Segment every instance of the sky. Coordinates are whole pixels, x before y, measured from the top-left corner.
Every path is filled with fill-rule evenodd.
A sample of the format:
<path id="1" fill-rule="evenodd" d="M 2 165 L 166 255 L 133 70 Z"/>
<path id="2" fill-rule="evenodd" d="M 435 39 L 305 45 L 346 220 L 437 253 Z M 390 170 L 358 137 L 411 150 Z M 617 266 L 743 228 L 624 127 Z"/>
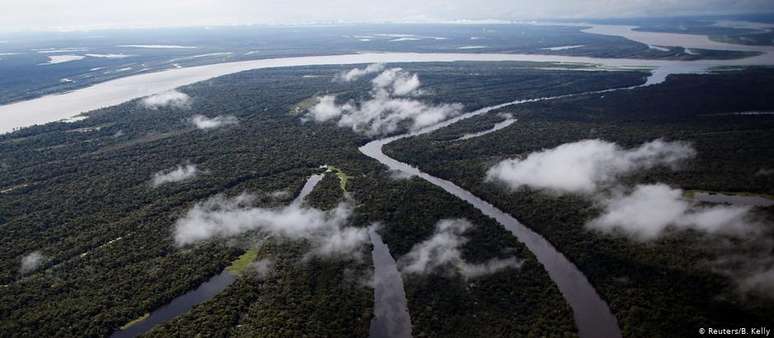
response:
<path id="1" fill-rule="evenodd" d="M 252 0 L 143 0 L 121 1 L 89 0 L 0 0 L 0 31 L 53 31 L 113 28 L 133 28 L 265 24 L 275 24 L 387 22 L 438 22 L 468 20 L 530 20 L 560 18 L 586 18 L 715 14 L 759 13 L 763 11 L 774 11 L 774 1 L 770 0 L 421 0 Z"/>

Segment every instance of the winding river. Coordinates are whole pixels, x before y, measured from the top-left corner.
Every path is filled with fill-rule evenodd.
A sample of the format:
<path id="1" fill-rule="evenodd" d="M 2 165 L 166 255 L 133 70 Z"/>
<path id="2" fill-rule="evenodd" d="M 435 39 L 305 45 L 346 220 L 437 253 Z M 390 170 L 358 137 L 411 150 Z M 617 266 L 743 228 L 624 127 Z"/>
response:
<path id="1" fill-rule="evenodd" d="M 523 225 L 513 217 L 464 189 L 449 181 L 425 173 L 414 167 L 391 158 L 384 154 L 382 150 L 383 146 L 401 139 L 429 133 L 462 120 L 486 113 L 507 106 L 571 96 L 564 95 L 554 97 L 520 100 L 483 108 L 417 131 L 372 141 L 358 149 L 361 153 L 378 161 L 392 170 L 400 171 L 410 175 L 419 177 L 472 205 L 485 215 L 493 218 L 508 230 L 533 253 L 546 270 L 552 280 L 557 286 L 573 311 L 575 321 L 580 336 L 585 338 L 604 337 L 608 338 L 621 337 L 620 327 L 605 301 L 601 298 L 582 272 L 550 243 L 542 237 Z"/>
<path id="2" fill-rule="evenodd" d="M 523 61 L 582 64 L 595 68 L 651 69 L 651 74 L 645 85 L 655 84 L 664 81 L 669 74 L 705 72 L 714 67 L 764 65 L 774 65 L 774 48 L 764 46 L 741 46 L 715 42 L 701 36 L 669 33 L 646 33 L 633 31 L 632 27 L 591 25 L 585 31 L 589 33 L 620 36 L 649 45 L 660 46 L 675 46 L 687 48 L 755 51 L 760 55 L 742 59 L 685 61 L 607 58 L 530 54 L 422 53 L 372 53 L 268 59 L 224 63 L 169 70 L 120 78 L 73 91 L 0 106 L 0 133 L 6 133 L 17 128 L 60 120 L 99 108 L 113 106 L 138 98 L 166 91 L 216 77 L 248 70 L 280 67 L 380 63 L 479 61 Z M 616 319 L 584 275 L 546 240 L 521 224 L 513 217 L 451 182 L 432 176 L 383 154 L 382 147 L 397 140 L 431 132 L 461 120 L 511 105 L 560 98 L 564 96 L 514 101 L 481 109 L 418 131 L 373 141 L 360 148 L 362 153 L 393 169 L 417 176 L 468 202 L 486 215 L 493 218 L 509 230 L 534 253 L 573 310 L 575 322 L 582 337 L 617 337 L 621 335 Z M 193 305 L 180 307 L 172 306 L 174 302 L 152 313 L 149 319 L 162 310 L 174 308 L 166 318 L 170 319 L 190 309 Z M 407 315 L 389 325 L 405 325 Z M 385 245 L 376 255 L 390 254 Z M 131 327 L 151 327 L 142 321 Z M 372 235 L 376 250 L 381 239 Z M 143 331 L 125 335 L 135 336 Z"/>

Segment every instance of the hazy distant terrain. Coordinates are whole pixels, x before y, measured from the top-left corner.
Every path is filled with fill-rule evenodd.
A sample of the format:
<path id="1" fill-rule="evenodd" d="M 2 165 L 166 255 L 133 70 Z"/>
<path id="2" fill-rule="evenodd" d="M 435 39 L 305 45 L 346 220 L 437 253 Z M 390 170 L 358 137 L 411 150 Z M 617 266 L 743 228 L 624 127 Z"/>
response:
<path id="1" fill-rule="evenodd" d="M 161 29 L 141 31 L 104 31 L 49 34 L 17 34 L 1 38 L 8 41 L 0 46 L 0 104 L 37 97 L 42 95 L 75 89 L 124 76 L 173 68 L 232 61 L 292 56 L 340 54 L 370 51 L 480 53 L 523 53 L 654 59 L 686 59 L 739 57 L 741 53 L 717 51 L 704 55 L 691 55 L 680 49 L 656 49 L 619 37 L 597 35 L 580 32 L 583 27 L 564 26 L 506 25 L 348 25 L 325 27 L 279 27 L 267 26 L 220 28 Z M 50 57 L 59 58 L 58 63 L 51 63 Z"/>

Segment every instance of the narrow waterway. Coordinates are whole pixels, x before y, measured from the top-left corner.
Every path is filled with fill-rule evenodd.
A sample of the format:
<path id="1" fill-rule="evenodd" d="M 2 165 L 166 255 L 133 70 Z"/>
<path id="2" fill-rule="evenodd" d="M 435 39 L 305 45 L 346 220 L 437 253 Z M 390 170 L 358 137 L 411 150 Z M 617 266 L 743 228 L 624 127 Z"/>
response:
<path id="1" fill-rule="evenodd" d="M 146 318 L 130 325 L 123 330 L 118 331 L 112 334 L 110 338 L 129 338 L 136 337 L 144 333 L 149 331 L 156 326 L 184 314 L 197 305 L 211 299 L 224 290 L 237 279 L 234 275 L 224 270 L 223 272 L 211 278 L 192 291 L 190 291 L 174 299 L 169 303 L 154 311 Z"/>
<path id="2" fill-rule="evenodd" d="M 391 255 L 388 247 L 383 241 L 373 225 L 369 230 L 369 234 L 373 247 L 372 255 L 374 267 L 374 313 L 375 317 L 371 321 L 369 333 L 369 338 L 411 338 L 411 323 L 403 282 L 395 260 Z"/>
<path id="3" fill-rule="evenodd" d="M 312 174 L 307 180 L 301 190 L 299 194 L 291 203 L 291 205 L 298 205 L 302 204 L 304 200 L 314 189 L 322 180 L 326 174 Z"/>
<path id="4" fill-rule="evenodd" d="M 621 332 L 616 319 L 605 302 L 599 295 L 583 273 L 548 241 L 538 234 L 523 225 L 513 217 L 464 189 L 449 181 L 429 175 L 410 165 L 396 160 L 384 154 L 382 150 L 383 146 L 401 139 L 429 133 L 462 120 L 490 112 L 497 109 L 512 105 L 562 98 L 581 94 L 569 94 L 560 96 L 521 100 L 487 107 L 468 113 L 424 129 L 409 133 L 372 141 L 363 146 L 359 149 L 361 153 L 378 161 L 391 169 L 422 178 L 428 182 L 467 202 L 486 215 L 494 219 L 509 231 L 532 252 L 544 267 L 552 281 L 556 284 L 565 299 L 572 309 L 576 326 L 581 337 L 586 338 L 604 337 L 609 338 L 621 337 Z M 623 88 L 600 91 L 594 93 L 631 89 Z"/>
<path id="5" fill-rule="evenodd" d="M 153 311 L 146 317 L 132 324 L 121 330 L 115 332 L 109 337 L 114 338 L 133 338 L 149 331 L 158 325 L 173 319 L 189 311 L 195 306 L 211 299 L 223 291 L 236 281 L 237 276 L 224 269 L 220 274 L 212 277 L 193 290 L 175 298 L 165 305 Z M 302 203 L 306 197 L 310 194 L 323 178 L 325 174 L 313 174 L 306 181 L 299 194 L 291 203 L 291 205 L 298 205 Z"/>

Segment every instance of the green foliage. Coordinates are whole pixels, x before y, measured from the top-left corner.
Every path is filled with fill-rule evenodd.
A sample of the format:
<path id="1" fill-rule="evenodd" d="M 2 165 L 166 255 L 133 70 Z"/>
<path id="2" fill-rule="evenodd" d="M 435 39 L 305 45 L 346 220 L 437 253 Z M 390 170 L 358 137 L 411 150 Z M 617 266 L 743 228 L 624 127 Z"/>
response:
<path id="1" fill-rule="evenodd" d="M 226 271 L 236 275 L 242 274 L 247 267 L 254 261 L 258 254 L 257 249 L 251 248 L 246 251 L 234 261 L 233 261 L 231 265 L 226 268 Z"/>
<path id="2" fill-rule="evenodd" d="M 334 208 L 341 202 L 345 201 L 344 192 L 341 188 L 340 181 L 336 175 L 326 174 L 306 199 L 306 203 L 313 207 L 325 210 Z"/>
<path id="3" fill-rule="evenodd" d="M 345 172 L 340 169 L 336 167 L 328 165 L 328 170 L 334 172 L 339 181 L 339 184 L 342 191 L 346 192 L 347 190 L 347 184 L 350 177 Z"/>

